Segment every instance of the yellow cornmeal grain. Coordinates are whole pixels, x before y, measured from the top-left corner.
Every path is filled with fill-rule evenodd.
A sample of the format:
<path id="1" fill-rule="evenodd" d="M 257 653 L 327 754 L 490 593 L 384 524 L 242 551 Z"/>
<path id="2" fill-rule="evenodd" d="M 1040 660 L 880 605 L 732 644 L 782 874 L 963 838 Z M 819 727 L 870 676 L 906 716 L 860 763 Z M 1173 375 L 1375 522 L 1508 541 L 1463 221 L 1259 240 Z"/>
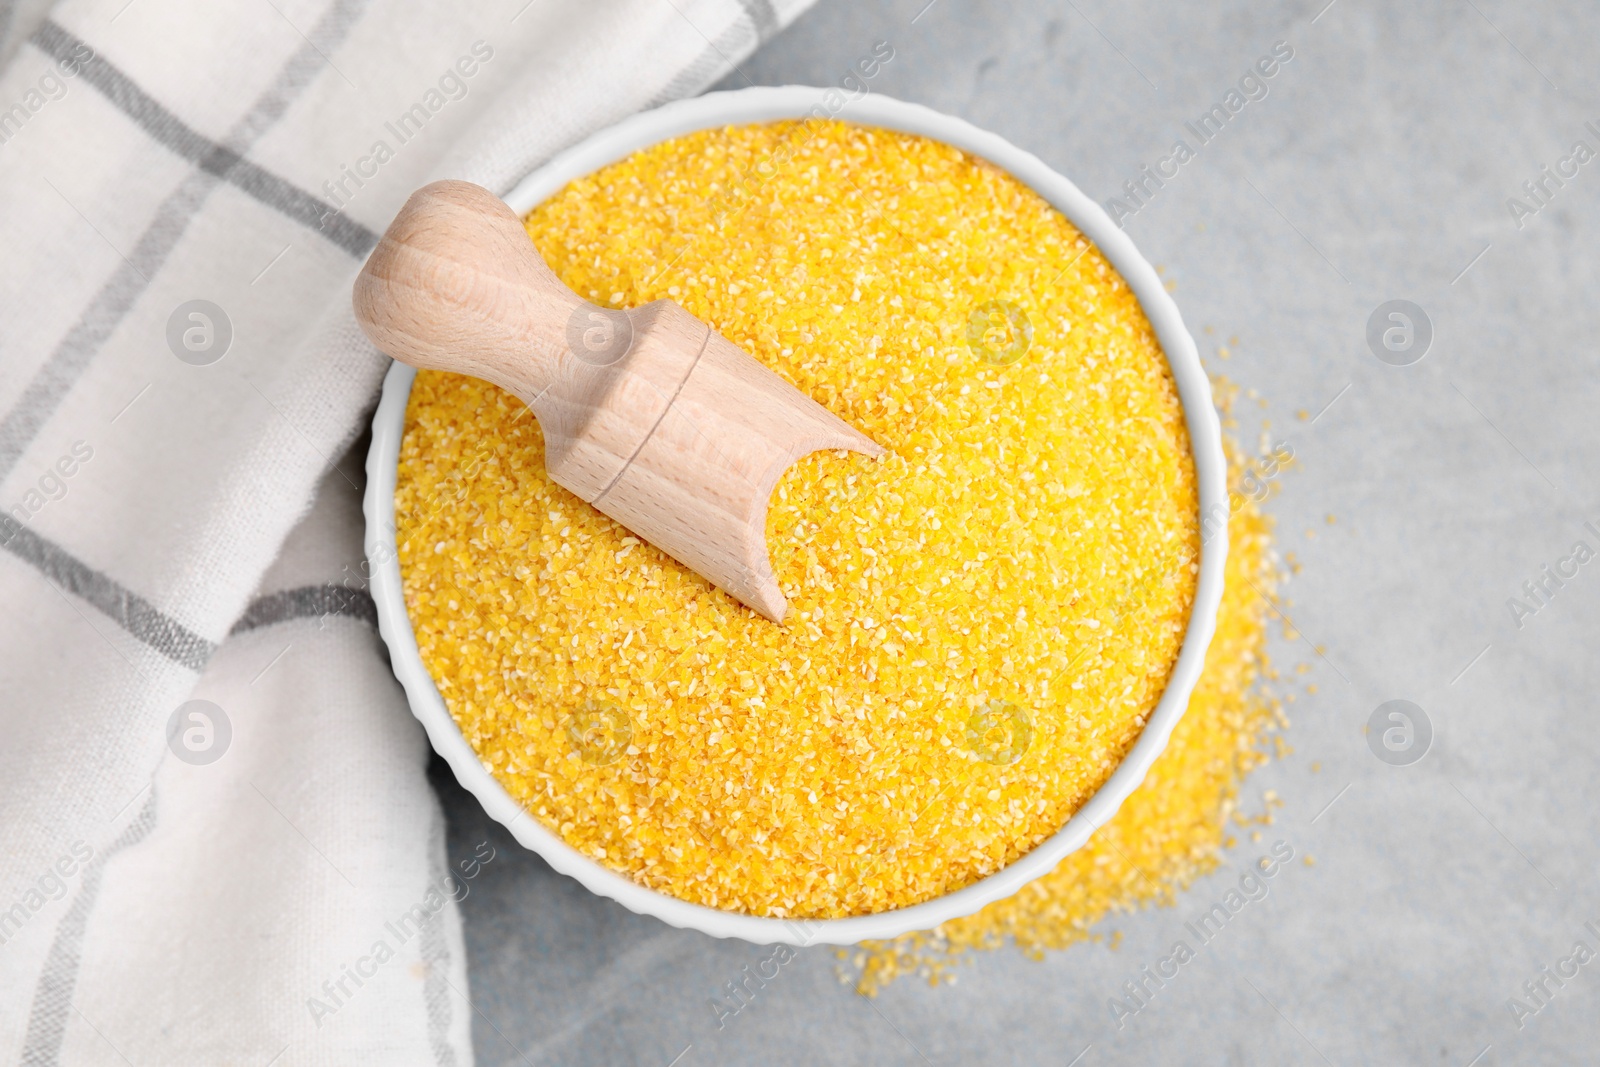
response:
<path id="1" fill-rule="evenodd" d="M 1281 577 L 1270 553 L 1270 522 L 1250 495 L 1240 493 L 1241 505 L 1232 513 L 1225 589 L 1204 671 L 1168 746 L 1140 787 L 1125 800 L 1115 817 L 1079 850 L 1017 894 L 931 931 L 873 943 L 841 953 L 853 963 L 858 990 L 870 994 L 899 977 L 921 974 L 933 982 L 953 979 L 952 964 L 969 952 L 1013 944 L 1034 957 L 1098 936 L 1096 925 L 1113 914 L 1151 904 L 1174 904 L 1177 892 L 1219 865 L 1230 820 L 1271 822 L 1271 801 L 1260 820 L 1241 820 L 1237 795 L 1243 777 L 1267 759 L 1266 739 L 1286 723 L 1274 695 L 1262 688 L 1262 678 L 1272 676 L 1265 654 L 1271 598 Z M 1237 485 L 1242 469 L 1230 447 L 1231 484 Z M 1232 389 L 1222 381 L 1217 395 L 1225 405 Z"/>
<path id="2" fill-rule="evenodd" d="M 576 849 L 642 884 L 696 903 L 766 916 L 843 917 L 911 905 L 961 888 L 1011 863 L 1058 829 L 1102 784 L 1135 740 L 1163 690 L 1187 626 L 1199 551 L 1195 476 L 1179 398 L 1153 331 L 1123 280 L 1057 211 L 1008 175 L 943 143 L 833 122 L 735 127 L 689 135 L 643 151 L 572 184 L 528 216 L 528 232 L 553 269 L 582 296 L 621 307 L 670 296 L 889 449 L 884 459 L 818 453 L 793 465 L 774 490 L 766 527 L 773 565 L 792 610 L 781 628 L 757 616 L 547 480 L 537 425 L 516 399 L 482 382 L 432 372 L 418 375 L 408 409 L 395 506 L 406 597 L 422 656 L 458 724 L 490 772 L 537 818 Z"/>

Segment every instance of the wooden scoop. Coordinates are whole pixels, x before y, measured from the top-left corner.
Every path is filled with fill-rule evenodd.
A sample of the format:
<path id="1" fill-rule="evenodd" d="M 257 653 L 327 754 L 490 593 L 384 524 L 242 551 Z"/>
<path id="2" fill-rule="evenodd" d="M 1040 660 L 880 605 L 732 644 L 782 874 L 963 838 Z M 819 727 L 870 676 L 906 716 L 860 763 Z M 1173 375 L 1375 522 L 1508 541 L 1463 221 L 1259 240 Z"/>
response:
<path id="1" fill-rule="evenodd" d="M 457 372 L 487 380 L 519 396 L 536 414 L 544 434 L 547 470 L 553 480 L 767 618 L 781 623 L 788 607 L 772 571 L 765 539 L 767 501 L 782 471 L 802 455 L 821 449 L 846 449 L 877 457 L 884 450 L 669 299 L 624 311 L 602 308 L 575 295 L 544 264 L 518 217 L 489 191 L 468 182 L 442 180 L 413 193 L 368 259 L 354 286 L 354 314 L 366 334 L 381 350 L 411 366 Z"/>

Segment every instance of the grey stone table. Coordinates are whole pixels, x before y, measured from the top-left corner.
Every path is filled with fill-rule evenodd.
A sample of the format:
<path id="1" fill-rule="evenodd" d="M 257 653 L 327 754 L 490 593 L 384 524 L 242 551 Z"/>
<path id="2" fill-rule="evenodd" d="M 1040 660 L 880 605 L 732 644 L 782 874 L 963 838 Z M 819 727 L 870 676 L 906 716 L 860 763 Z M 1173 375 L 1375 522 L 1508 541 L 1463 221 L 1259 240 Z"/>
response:
<path id="1" fill-rule="evenodd" d="M 1276 640 L 1279 663 L 1312 660 L 1318 693 L 1292 706 L 1294 755 L 1254 774 L 1246 796 L 1274 788 L 1285 803 L 1271 832 L 1318 862 L 1290 867 L 1119 1031 L 1106 1001 L 1222 895 L 1264 846 L 1245 843 L 1173 908 L 1120 917 L 1121 949 L 1085 944 L 1034 963 L 1009 950 L 979 955 L 948 988 L 902 980 L 871 1002 L 837 981 L 831 949 L 807 949 L 720 1031 L 709 999 L 768 950 L 674 930 L 594 897 L 517 847 L 441 774 L 455 852 L 488 835 L 501 849 L 464 903 L 478 1054 L 484 1064 L 850 1063 L 1203 1064 L 1564 1064 L 1600 1062 L 1600 963 L 1573 960 L 1575 941 L 1600 951 L 1600 921 L 1595 638 L 1600 635 L 1600 561 L 1578 562 L 1576 541 L 1599 551 L 1600 443 L 1597 361 L 1600 167 L 1574 144 L 1600 151 L 1600 8 L 1589 2 L 1310 0 L 1288 3 L 1061 0 L 1023 6 L 943 0 L 825 0 L 726 82 L 834 84 L 881 39 L 896 50 L 874 89 L 962 116 L 1036 153 L 1103 202 L 1152 166 L 1174 176 L 1128 203 L 1127 231 L 1167 276 L 1209 363 L 1268 401 L 1241 413 L 1251 445 L 1264 417 L 1300 460 L 1273 504 L 1282 545 L 1305 563 L 1287 591 L 1304 641 Z M 1363 727 L 1392 698 L 1417 704 L 1433 732 L 1427 756 L 1406 766 L 1376 758 Z M 1423 320 L 1381 361 L 1368 342 L 1368 320 L 1391 299 L 1417 304 L 1433 334 L 1422 360 Z M 1247 83 L 1225 125 L 1203 142 L 1191 130 L 1280 41 L 1294 53 L 1270 78 Z M 1530 598 L 1523 584 L 1543 579 L 1553 595 Z M 1181 137 L 1194 151 L 1180 166 L 1171 153 Z"/>

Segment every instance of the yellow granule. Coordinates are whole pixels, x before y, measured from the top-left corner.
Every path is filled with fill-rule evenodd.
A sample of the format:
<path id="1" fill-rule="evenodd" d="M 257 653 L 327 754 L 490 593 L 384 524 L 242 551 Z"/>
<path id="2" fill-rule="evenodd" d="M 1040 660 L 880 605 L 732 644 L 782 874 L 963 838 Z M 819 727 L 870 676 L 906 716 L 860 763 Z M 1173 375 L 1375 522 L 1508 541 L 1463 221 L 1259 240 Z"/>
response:
<path id="1" fill-rule="evenodd" d="M 1240 493 L 1241 506 L 1231 515 L 1225 590 L 1204 671 L 1170 743 L 1140 787 L 1123 804 L 1115 817 L 1082 848 L 1017 894 L 931 931 L 864 945 L 843 954 L 854 963 L 858 990 L 870 995 L 897 978 L 918 973 L 933 982 L 954 977 L 950 966 L 968 951 L 1014 944 L 1033 957 L 1101 936 L 1094 927 L 1110 915 L 1150 904 L 1171 905 L 1180 890 L 1218 865 L 1223 849 L 1232 845 L 1226 824 L 1270 823 L 1277 798 L 1268 791 L 1265 815 L 1247 819 L 1237 806 L 1241 779 L 1268 758 L 1264 745 L 1286 722 L 1273 696 L 1260 685 L 1271 670 L 1266 658 L 1267 625 L 1280 575 L 1270 551 L 1271 524 L 1252 497 Z M 1230 446 L 1231 485 L 1237 485 L 1244 469 Z M 1217 393 L 1226 405 L 1232 389 L 1224 381 Z M 1112 948 L 1121 937 L 1111 933 Z"/>
<path id="2" fill-rule="evenodd" d="M 1155 335 L 1124 281 L 1070 223 L 1012 177 L 943 143 L 833 122 L 730 127 L 664 142 L 570 185 L 527 218 L 528 232 L 555 272 L 583 296 L 617 306 L 670 296 L 890 450 L 882 460 L 818 453 L 792 466 L 774 491 L 766 527 L 774 568 L 792 608 L 782 628 L 757 616 L 547 480 L 537 425 L 516 399 L 480 381 L 420 373 L 410 399 L 397 495 L 401 572 L 421 653 L 464 735 L 507 791 L 575 848 L 643 884 L 700 904 L 768 916 L 842 917 L 911 905 L 963 887 L 1011 863 L 1058 829 L 1101 785 L 1133 743 L 1163 690 L 1187 625 L 1199 553 L 1196 483 L 1181 406 Z"/>

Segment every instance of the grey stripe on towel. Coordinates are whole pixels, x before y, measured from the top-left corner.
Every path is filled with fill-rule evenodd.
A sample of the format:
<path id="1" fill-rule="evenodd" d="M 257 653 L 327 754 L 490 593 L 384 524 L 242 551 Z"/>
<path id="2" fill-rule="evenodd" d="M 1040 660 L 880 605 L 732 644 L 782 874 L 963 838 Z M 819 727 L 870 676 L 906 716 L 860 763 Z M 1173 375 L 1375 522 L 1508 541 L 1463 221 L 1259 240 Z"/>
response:
<path id="1" fill-rule="evenodd" d="M 264 596 L 252 602 L 230 631 L 230 636 L 296 619 L 327 617 L 331 615 L 357 619 L 376 627 L 377 611 L 372 597 L 365 591 L 331 584 L 295 588 Z"/>
<path id="2" fill-rule="evenodd" d="M 107 863 L 119 852 L 143 839 L 156 824 L 156 797 L 153 790 L 137 816 L 112 844 L 91 859 L 84 872 L 78 893 L 57 929 L 34 992 L 25 1042 L 20 1063 L 27 1067 L 53 1067 L 58 1064 L 81 961 L 83 939 L 100 891 Z"/>
<path id="3" fill-rule="evenodd" d="M 758 35 L 757 47 L 771 39 L 779 29 L 779 16 L 770 0 L 740 0 Z"/>
<path id="4" fill-rule="evenodd" d="M 10 517 L 0 515 L 0 545 L 41 572 L 60 592 L 72 594 L 89 603 L 118 624 L 132 636 L 176 663 L 199 672 L 216 649 L 213 644 L 165 614 L 148 601 Z"/>
<path id="5" fill-rule="evenodd" d="M 216 143 L 188 126 L 110 63 L 97 55 L 79 64 L 82 76 L 161 144 L 183 158 L 310 229 L 315 230 L 356 257 L 363 257 L 377 243 L 377 234 L 336 211 L 334 207 L 246 159 L 235 149 Z M 54 59 L 71 62 L 88 46 L 56 23 L 47 21 L 33 36 L 33 42 Z"/>

